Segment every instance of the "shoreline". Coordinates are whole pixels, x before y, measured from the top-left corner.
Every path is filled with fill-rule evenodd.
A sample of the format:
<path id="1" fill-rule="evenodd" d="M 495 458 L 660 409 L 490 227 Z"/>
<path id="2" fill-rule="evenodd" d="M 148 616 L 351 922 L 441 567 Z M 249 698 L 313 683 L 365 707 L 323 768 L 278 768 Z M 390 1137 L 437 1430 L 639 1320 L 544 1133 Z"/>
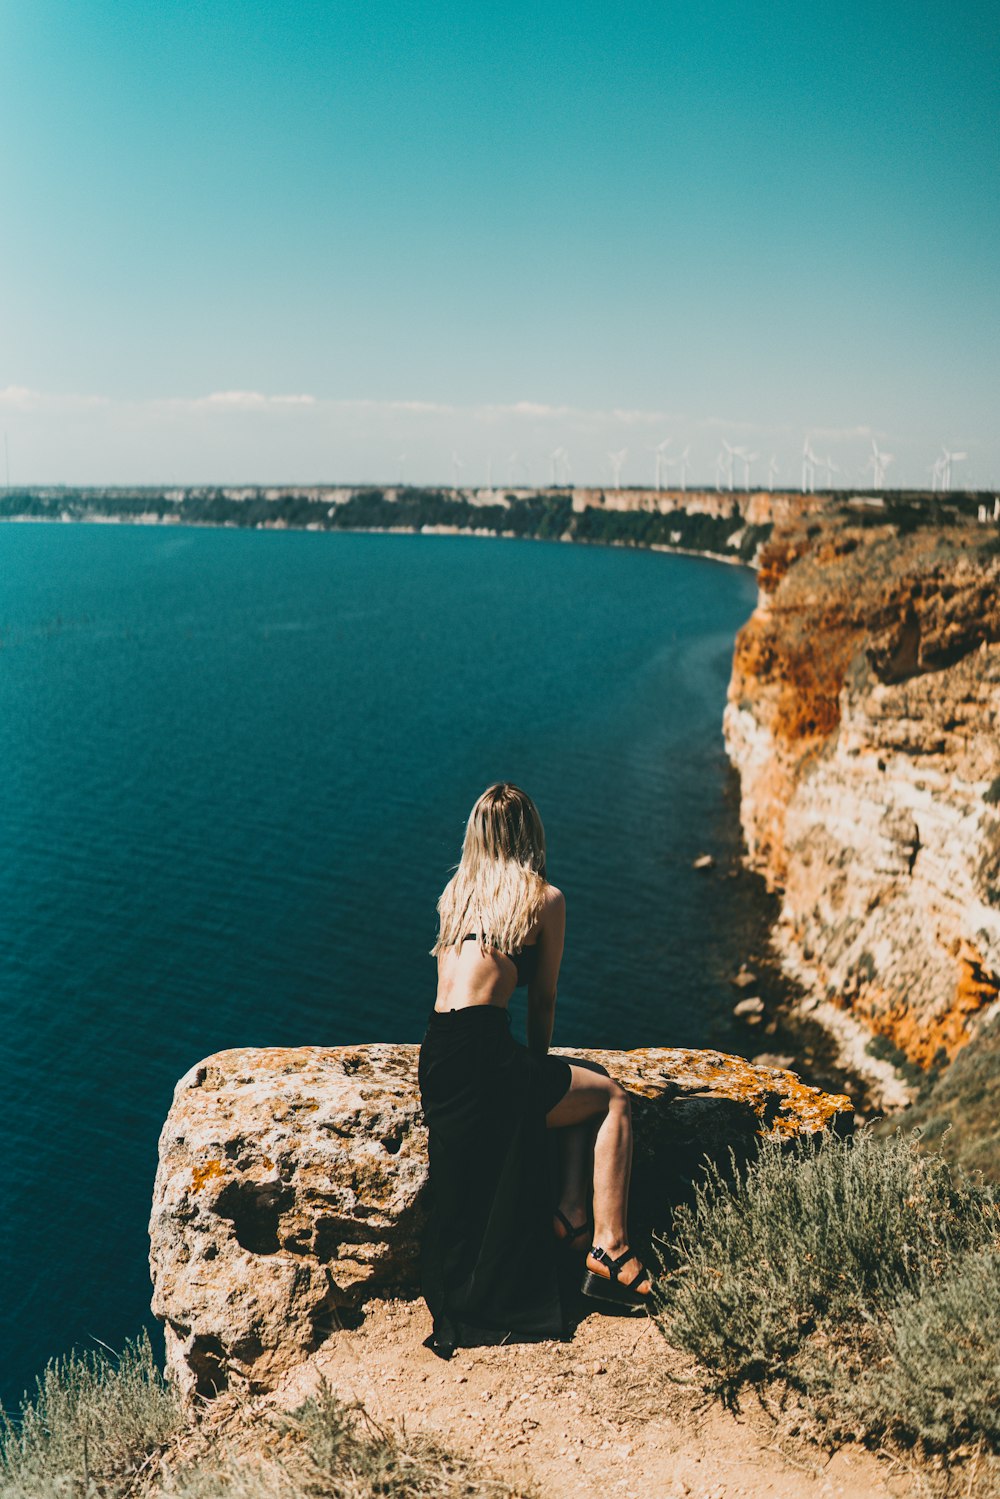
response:
<path id="1" fill-rule="evenodd" d="M 181 529 L 243 530 L 258 532 L 293 532 L 318 534 L 448 536 L 549 543 L 659 553 L 705 559 L 729 566 L 741 567 L 756 573 L 756 559 L 746 560 L 734 555 L 661 543 L 582 537 L 566 534 L 555 537 L 543 537 L 490 529 L 446 526 L 325 527 L 312 523 L 297 525 L 284 522 L 243 526 L 227 521 L 201 521 L 147 513 L 134 516 L 93 514 L 75 516 L 0 515 L 0 525 L 119 525 Z"/>
<path id="2" fill-rule="evenodd" d="M 789 1068 L 806 1084 L 829 1093 L 846 1093 L 853 1103 L 857 1123 L 900 1113 L 913 1102 L 913 1091 L 890 1061 L 872 1056 L 865 1050 L 872 1034 L 808 986 L 808 976 L 791 968 L 780 948 L 777 932 L 779 917 L 769 918 L 761 905 L 758 932 L 745 944 L 742 973 L 729 976 L 733 994 L 729 1012 L 737 1019 L 737 1006 L 749 996 L 761 1001 L 762 1009 L 742 1018 L 742 1037 L 731 1049 L 755 1065 Z M 745 851 L 725 877 L 756 884 L 762 877 L 747 861 Z"/>

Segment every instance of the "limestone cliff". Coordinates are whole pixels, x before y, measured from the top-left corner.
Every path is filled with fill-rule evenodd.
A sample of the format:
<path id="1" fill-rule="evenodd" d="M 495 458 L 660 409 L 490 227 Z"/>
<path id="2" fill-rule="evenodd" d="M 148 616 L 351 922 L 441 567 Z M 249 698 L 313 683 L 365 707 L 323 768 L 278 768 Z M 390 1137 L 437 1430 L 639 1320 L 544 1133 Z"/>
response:
<path id="1" fill-rule="evenodd" d="M 817 1017 L 848 1038 L 851 1018 L 921 1068 L 949 1061 L 982 1024 L 997 999 L 1000 962 L 1000 558 L 996 530 L 959 515 L 903 508 L 873 513 L 850 505 L 780 524 L 761 554 L 759 606 L 737 639 L 725 724 L 726 747 L 741 776 L 741 814 L 751 862 L 784 897 L 775 939 L 784 963 L 811 992 Z"/>
<path id="2" fill-rule="evenodd" d="M 572 508 L 576 514 L 591 509 L 625 512 L 651 512 L 662 514 L 681 512 L 724 518 L 737 517 L 744 525 L 767 526 L 816 511 L 823 503 L 822 496 L 813 493 L 794 491 L 696 489 L 588 488 L 578 487 L 572 491 Z"/>
<path id="3" fill-rule="evenodd" d="M 184 1392 L 210 1394 L 231 1384 L 265 1390 L 320 1344 L 348 1306 L 388 1291 L 414 1291 L 426 1172 L 426 1134 L 419 1108 L 416 1046 L 374 1045 L 336 1048 L 233 1050 L 210 1057 L 181 1078 L 162 1133 L 150 1228 L 154 1311 L 165 1323 L 167 1366 Z M 788 1137 L 851 1124 L 850 1101 L 806 1087 L 791 1074 L 713 1052 L 654 1050 L 576 1053 L 602 1063 L 632 1094 L 636 1141 L 632 1197 L 633 1228 L 664 1227 L 671 1203 L 683 1197 L 706 1152 L 725 1162 L 730 1150 L 746 1154 L 762 1133 Z"/>

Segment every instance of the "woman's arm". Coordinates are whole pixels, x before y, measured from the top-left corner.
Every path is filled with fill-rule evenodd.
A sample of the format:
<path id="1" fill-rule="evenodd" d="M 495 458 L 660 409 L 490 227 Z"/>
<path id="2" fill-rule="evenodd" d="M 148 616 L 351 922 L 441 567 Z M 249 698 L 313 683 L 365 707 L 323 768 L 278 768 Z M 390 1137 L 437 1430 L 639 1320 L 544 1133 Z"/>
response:
<path id="1" fill-rule="evenodd" d="M 543 1054 L 547 1052 L 552 1036 L 558 976 L 564 946 L 565 928 L 565 900 L 562 892 L 551 886 L 543 910 L 538 937 L 538 959 L 535 976 L 528 988 L 527 1035 L 529 1050 Z"/>

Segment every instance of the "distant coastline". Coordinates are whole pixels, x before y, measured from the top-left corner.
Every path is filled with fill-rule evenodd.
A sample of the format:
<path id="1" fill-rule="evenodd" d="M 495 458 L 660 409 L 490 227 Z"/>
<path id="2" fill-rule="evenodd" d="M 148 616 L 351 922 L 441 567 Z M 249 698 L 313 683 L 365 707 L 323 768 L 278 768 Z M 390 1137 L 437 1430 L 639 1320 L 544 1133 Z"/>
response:
<path id="1" fill-rule="evenodd" d="M 850 496 L 845 493 L 753 490 L 550 488 L 546 489 L 393 486 L 140 486 L 131 488 L 34 486 L 0 492 L 0 521 L 32 521 L 188 525 L 238 528 L 492 536 L 618 546 L 671 552 L 752 567 L 775 525 L 842 504 L 896 514 L 905 511 L 926 519 L 959 511 L 972 517 L 996 506 L 993 495 L 896 491 L 880 495 Z"/>
<path id="2" fill-rule="evenodd" d="M 34 487 L 0 493 L 0 520 L 185 525 L 268 529 L 468 535 L 633 547 L 699 556 L 731 564 L 753 566 L 758 551 L 770 534 L 775 514 L 812 507 L 819 497 L 702 491 L 551 489 L 547 490 L 390 487 L 240 487 L 122 488 L 118 489 Z"/>

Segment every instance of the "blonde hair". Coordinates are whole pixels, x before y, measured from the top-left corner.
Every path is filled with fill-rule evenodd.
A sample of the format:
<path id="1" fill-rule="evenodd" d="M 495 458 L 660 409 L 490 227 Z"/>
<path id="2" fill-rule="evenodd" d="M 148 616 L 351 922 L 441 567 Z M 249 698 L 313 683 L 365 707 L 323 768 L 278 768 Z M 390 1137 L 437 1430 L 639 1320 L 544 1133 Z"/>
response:
<path id="1" fill-rule="evenodd" d="M 539 919 L 545 895 L 545 833 L 538 811 L 528 795 L 512 783 L 498 783 L 487 788 L 472 807 L 464 838 L 460 863 L 438 900 L 439 934 L 432 952 L 435 956 L 475 932 L 478 936 L 480 949 L 494 948 L 507 953 L 519 951 Z"/>

